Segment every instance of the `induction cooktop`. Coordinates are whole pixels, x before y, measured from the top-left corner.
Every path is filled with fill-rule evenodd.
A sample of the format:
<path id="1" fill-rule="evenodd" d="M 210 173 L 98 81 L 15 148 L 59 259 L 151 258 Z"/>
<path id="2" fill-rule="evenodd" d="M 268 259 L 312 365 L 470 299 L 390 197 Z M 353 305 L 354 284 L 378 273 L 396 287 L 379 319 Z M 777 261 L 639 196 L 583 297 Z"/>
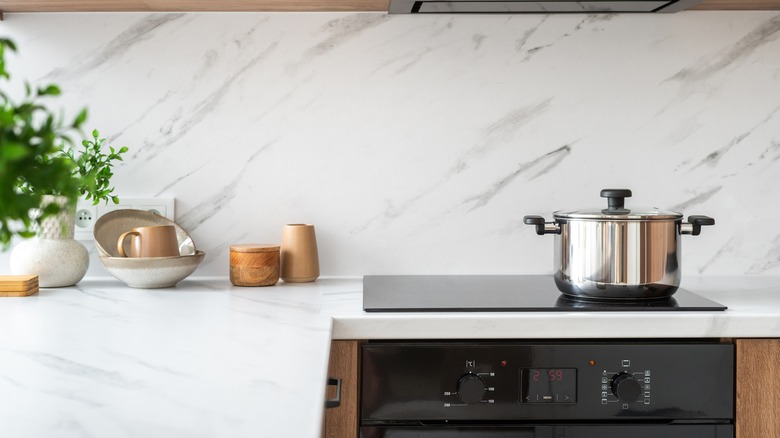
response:
<path id="1" fill-rule="evenodd" d="M 680 288 L 672 297 L 659 300 L 625 301 L 588 301 L 573 299 L 561 294 L 557 288 L 551 275 L 366 275 L 363 279 L 363 309 L 368 312 L 398 312 L 539 311 L 724 311 L 726 306 Z"/>

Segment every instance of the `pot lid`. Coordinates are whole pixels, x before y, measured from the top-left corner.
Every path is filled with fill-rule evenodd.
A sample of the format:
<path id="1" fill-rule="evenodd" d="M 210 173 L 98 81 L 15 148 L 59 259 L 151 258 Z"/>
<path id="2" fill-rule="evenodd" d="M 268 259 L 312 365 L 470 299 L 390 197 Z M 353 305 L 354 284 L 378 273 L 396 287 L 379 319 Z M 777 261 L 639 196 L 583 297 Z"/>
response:
<path id="1" fill-rule="evenodd" d="M 596 208 L 576 210 L 567 210 L 557 211 L 553 213 L 554 218 L 577 219 L 625 220 L 675 220 L 683 217 L 682 213 L 666 210 L 661 210 L 656 207 L 646 208 L 625 208 L 625 198 L 633 196 L 631 190 L 623 189 L 605 189 L 600 192 L 601 197 L 607 198 L 608 202 L 607 208 L 600 209 Z"/>

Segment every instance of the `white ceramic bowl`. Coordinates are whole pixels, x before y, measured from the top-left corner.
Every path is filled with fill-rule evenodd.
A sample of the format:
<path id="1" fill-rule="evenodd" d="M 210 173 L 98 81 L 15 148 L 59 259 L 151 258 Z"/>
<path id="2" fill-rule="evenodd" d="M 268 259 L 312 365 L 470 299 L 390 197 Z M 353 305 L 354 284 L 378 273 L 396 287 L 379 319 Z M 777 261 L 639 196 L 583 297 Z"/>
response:
<path id="1" fill-rule="evenodd" d="M 196 253 L 196 248 L 192 239 L 185 230 L 173 221 L 164 217 L 144 210 L 122 209 L 109 212 L 100 217 L 95 223 L 93 233 L 96 248 L 101 256 L 114 257 L 120 257 L 117 247 L 117 241 L 121 234 L 134 228 L 148 226 L 171 225 L 175 227 L 181 256 L 192 255 Z"/>
<path id="2" fill-rule="evenodd" d="M 202 261 L 205 255 L 204 251 L 198 251 L 192 255 L 172 257 L 162 257 L 140 258 L 100 256 L 101 263 L 112 275 L 130 287 L 137 288 L 164 288 L 173 287 L 179 282 L 193 273 Z"/>

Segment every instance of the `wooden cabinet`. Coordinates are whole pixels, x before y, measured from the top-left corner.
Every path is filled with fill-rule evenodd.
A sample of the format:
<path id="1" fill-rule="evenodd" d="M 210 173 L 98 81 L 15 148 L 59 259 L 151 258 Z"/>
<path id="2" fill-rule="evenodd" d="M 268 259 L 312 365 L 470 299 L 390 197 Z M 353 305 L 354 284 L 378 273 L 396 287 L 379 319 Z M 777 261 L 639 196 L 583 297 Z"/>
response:
<path id="1" fill-rule="evenodd" d="M 323 438 L 357 438 L 358 434 L 359 414 L 359 375 L 360 341 L 332 341 L 331 348 L 328 376 L 341 379 L 341 402 L 339 407 L 326 409 L 323 431 Z M 333 387 L 328 387 L 328 398 L 335 398 L 335 391 Z"/>
<path id="2" fill-rule="evenodd" d="M 300 12 L 313 11 L 388 11 L 389 0 L 210 0 L 202 1 L 180 0 L 0 0 L 0 12 L 83 12 L 102 11 L 106 12 L 121 11 L 296 11 Z M 697 10 L 780 10 L 780 0 L 704 0 L 692 9 Z"/>
<path id="3" fill-rule="evenodd" d="M 736 438 L 757 438 L 780 437 L 780 339 L 737 339 L 736 347 Z"/>

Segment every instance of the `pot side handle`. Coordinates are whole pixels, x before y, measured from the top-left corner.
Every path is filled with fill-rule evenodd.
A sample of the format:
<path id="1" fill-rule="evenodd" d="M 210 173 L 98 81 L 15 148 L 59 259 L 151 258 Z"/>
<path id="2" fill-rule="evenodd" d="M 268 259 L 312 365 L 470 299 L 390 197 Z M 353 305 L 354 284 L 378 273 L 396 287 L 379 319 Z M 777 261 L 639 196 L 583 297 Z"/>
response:
<path id="1" fill-rule="evenodd" d="M 692 215 L 688 217 L 688 221 L 686 224 L 685 222 L 680 224 L 680 235 L 691 235 L 696 236 L 700 234 L 702 226 L 710 226 L 715 225 L 715 220 L 710 217 L 702 215 Z"/>
<path id="2" fill-rule="evenodd" d="M 528 215 L 523 217 L 524 224 L 529 225 L 534 225 L 536 229 L 536 233 L 539 235 L 550 234 L 560 234 L 560 227 L 557 223 L 553 222 L 546 222 L 542 216 L 532 215 Z"/>

